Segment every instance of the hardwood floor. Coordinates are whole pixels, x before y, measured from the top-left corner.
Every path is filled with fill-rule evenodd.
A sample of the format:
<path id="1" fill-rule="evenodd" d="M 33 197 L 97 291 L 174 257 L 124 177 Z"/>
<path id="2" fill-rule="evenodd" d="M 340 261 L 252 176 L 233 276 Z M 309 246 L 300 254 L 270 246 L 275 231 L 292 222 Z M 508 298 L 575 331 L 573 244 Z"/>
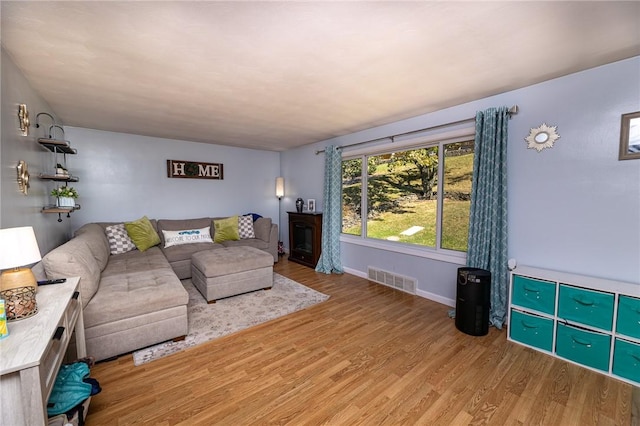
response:
<path id="1" fill-rule="evenodd" d="M 328 301 L 307 309 L 138 367 L 134 367 L 131 354 L 93 366 L 92 376 L 98 379 L 103 389 L 91 402 L 86 426 L 144 424 L 171 425 L 246 425 L 277 424 L 286 425 L 463 425 L 470 424 L 515 425 L 527 424 L 560 425 L 630 425 L 631 386 L 506 341 L 506 332 L 491 328 L 487 336 L 475 337 L 459 332 L 447 315 L 448 307 L 419 297 L 405 294 L 351 275 L 324 275 L 282 258 L 274 268 L 279 273 L 331 296 Z"/>

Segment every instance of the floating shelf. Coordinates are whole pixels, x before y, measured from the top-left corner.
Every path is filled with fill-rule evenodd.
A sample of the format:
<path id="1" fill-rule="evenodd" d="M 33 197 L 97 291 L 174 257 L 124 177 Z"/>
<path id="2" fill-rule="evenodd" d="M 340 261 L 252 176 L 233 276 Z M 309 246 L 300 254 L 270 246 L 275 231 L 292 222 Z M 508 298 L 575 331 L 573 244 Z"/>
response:
<path id="1" fill-rule="evenodd" d="M 48 149 L 52 152 L 56 153 L 73 154 L 77 154 L 77 150 L 75 148 L 71 148 L 70 141 L 47 138 L 39 138 L 38 143 Z"/>
<path id="2" fill-rule="evenodd" d="M 78 204 L 77 204 L 73 207 L 59 207 L 54 205 L 48 206 L 43 207 L 42 212 L 43 213 L 69 213 L 79 209 L 82 207 Z"/>
<path id="3" fill-rule="evenodd" d="M 79 180 L 78 176 L 73 176 L 69 175 L 69 176 L 56 175 L 40 174 L 39 177 L 40 179 L 45 180 L 59 181 L 66 182 L 78 182 Z"/>

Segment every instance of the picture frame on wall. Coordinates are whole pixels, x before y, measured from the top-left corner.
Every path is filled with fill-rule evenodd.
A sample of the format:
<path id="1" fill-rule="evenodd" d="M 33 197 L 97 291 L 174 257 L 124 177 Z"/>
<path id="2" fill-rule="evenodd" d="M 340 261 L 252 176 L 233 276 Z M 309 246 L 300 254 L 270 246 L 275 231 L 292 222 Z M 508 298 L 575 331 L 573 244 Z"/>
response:
<path id="1" fill-rule="evenodd" d="M 640 111 L 622 115 L 619 160 L 640 159 Z"/>
<path id="2" fill-rule="evenodd" d="M 315 199 L 309 199 L 308 198 L 307 203 L 308 212 L 315 212 Z"/>

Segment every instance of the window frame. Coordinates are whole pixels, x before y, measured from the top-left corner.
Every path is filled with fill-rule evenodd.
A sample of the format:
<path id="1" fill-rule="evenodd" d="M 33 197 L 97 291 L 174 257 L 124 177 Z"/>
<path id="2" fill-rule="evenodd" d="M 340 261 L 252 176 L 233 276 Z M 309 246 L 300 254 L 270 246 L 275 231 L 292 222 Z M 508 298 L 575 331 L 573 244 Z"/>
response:
<path id="1" fill-rule="evenodd" d="M 467 141 L 475 139 L 475 126 L 467 126 L 458 129 L 441 132 L 427 132 L 416 134 L 400 139 L 390 138 L 390 142 L 382 143 L 369 147 L 350 150 L 347 148 L 343 149 L 342 162 L 358 158 L 362 159 L 361 208 L 364 219 L 361 218 L 360 231 L 361 235 L 340 234 L 340 242 L 405 254 L 462 265 L 466 265 L 467 252 L 453 250 L 441 248 L 443 198 L 439 195 L 443 194 L 444 176 L 444 145 Z M 438 192 L 436 222 L 436 247 L 431 247 L 393 241 L 370 238 L 366 236 L 367 230 L 366 214 L 367 210 L 367 190 L 368 186 L 367 157 L 415 149 L 428 148 L 438 146 Z"/>

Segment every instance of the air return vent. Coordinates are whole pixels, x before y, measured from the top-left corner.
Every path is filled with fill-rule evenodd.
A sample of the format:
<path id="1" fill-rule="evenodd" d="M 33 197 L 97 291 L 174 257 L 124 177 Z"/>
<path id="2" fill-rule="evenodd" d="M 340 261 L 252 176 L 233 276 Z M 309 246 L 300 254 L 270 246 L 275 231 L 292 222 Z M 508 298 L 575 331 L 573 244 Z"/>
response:
<path id="1" fill-rule="evenodd" d="M 401 275 L 369 266 L 368 269 L 368 279 L 377 283 L 412 294 L 416 294 L 417 280 L 414 278 Z"/>

